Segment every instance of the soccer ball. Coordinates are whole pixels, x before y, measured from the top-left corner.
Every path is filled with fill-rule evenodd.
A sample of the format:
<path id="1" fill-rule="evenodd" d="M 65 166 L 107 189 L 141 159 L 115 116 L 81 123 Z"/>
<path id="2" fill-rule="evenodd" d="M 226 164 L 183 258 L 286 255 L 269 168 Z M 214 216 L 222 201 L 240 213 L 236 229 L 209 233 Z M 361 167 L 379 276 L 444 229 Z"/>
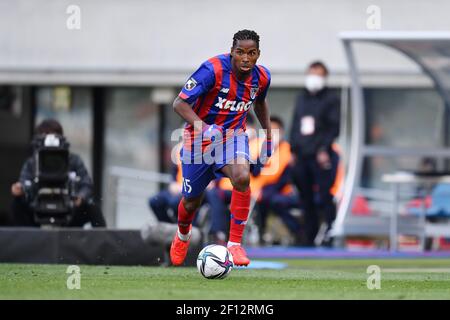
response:
<path id="1" fill-rule="evenodd" d="M 212 279 L 222 279 L 228 276 L 232 269 L 234 265 L 232 256 L 226 247 L 220 245 L 212 244 L 214 245 L 209 245 L 202 249 L 199 254 L 197 260 L 197 267 L 199 271 L 205 278 Z"/>

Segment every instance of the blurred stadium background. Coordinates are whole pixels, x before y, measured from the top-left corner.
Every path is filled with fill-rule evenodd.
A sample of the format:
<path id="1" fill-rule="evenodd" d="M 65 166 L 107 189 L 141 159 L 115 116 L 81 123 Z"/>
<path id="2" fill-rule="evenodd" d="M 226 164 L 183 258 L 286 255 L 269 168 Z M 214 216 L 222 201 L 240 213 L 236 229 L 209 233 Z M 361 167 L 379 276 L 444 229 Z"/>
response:
<path id="1" fill-rule="evenodd" d="M 162 252 L 137 243 L 140 228 L 155 219 L 147 203 L 149 197 L 170 181 L 170 152 L 176 141 L 171 141 L 171 133 L 183 123 L 172 110 L 171 103 L 188 76 L 206 58 L 229 50 L 233 33 L 244 28 L 254 29 L 261 37 L 261 63 L 272 71 L 272 85 L 268 98 L 272 114 L 281 117 L 289 127 L 296 95 L 303 86 L 306 66 L 313 60 L 322 59 L 330 68 L 329 86 L 340 95 L 342 125 L 339 141 L 345 167 L 345 183 L 338 199 L 340 206 L 335 228 L 335 254 L 344 257 L 354 256 L 352 249 L 364 249 L 365 256 L 410 253 L 420 257 L 450 255 L 450 223 L 450 192 L 444 183 L 434 194 L 437 208 L 434 213 L 422 210 L 422 201 L 411 196 L 418 184 L 417 175 L 424 158 L 434 158 L 439 174 L 433 178 L 444 181 L 450 170 L 450 37 L 448 18 L 450 1 L 351 1 L 293 1 L 228 1 L 213 4 L 207 0 L 195 1 L 59 1 L 53 0 L 19 1 L 1 0 L 0 5 L 0 244 L 15 243 L 3 251 L 1 262 L 29 262 L 155 264 Z M 95 196 L 100 201 L 108 226 L 108 230 L 27 230 L 8 227 L 10 222 L 11 184 L 16 181 L 22 164 L 28 154 L 34 126 L 48 116 L 61 121 L 73 151 L 81 155 L 95 183 Z M 88 258 L 77 252 L 84 245 L 74 245 L 68 239 L 72 236 L 84 243 L 95 243 L 100 251 L 104 240 L 115 248 L 117 257 Z M 255 246 L 250 255 L 257 258 L 296 257 L 315 256 L 314 251 L 263 251 Z M 67 7 L 77 5 L 81 10 L 81 29 L 67 29 Z M 367 8 L 374 5 L 380 8 L 380 28 L 371 29 L 367 22 L 374 13 Z M 281 239 L 286 230 L 274 219 L 273 232 Z M 146 249 L 154 255 L 151 259 L 143 257 Z M 122 243 L 134 243 L 129 249 Z M 143 258 L 133 259 L 133 253 Z"/>

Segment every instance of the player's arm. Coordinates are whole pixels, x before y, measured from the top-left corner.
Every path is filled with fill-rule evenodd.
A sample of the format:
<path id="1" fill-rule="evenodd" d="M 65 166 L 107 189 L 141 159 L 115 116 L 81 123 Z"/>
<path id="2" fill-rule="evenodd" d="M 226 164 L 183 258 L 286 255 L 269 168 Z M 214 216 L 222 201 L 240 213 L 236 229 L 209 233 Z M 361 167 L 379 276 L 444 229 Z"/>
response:
<path id="1" fill-rule="evenodd" d="M 257 117 L 263 129 L 266 130 L 267 138 L 269 140 L 271 140 L 272 134 L 271 135 L 270 114 L 268 104 L 266 100 L 266 99 L 262 100 L 256 100 L 255 102 L 255 106 L 254 110 Z"/>
<path id="2" fill-rule="evenodd" d="M 271 156 L 273 152 L 272 136 L 271 129 L 269 108 L 266 99 L 256 100 L 254 110 L 257 117 L 260 123 L 262 128 L 266 131 L 266 137 L 262 146 L 261 152 L 258 159 L 258 163 L 265 165 Z"/>
<path id="3" fill-rule="evenodd" d="M 267 78 L 267 82 L 261 93 L 255 101 L 255 105 L 254 110 L 257 117 L 263 129 L 266 130 L 266 141 L 270 141 L 270 147 L 271 145 L 272 135 L 271 131 L 270 118 L 270 114 L 268 104 L 266 99 L 267 93 L 269 89 L 271 81 L 271 76 L 269 70 L 263 67 L 264 73 Z"/>
<path id="4" fill-rule="evenodd" d="M 194 111 L 192 107 L 199 97 L 207 93 L 213 86 L 215 82 L 215 75 L 210 63 L 203 63 L 192 75 L 185 84 L 181 91 L 174 101 L 173 105 L 174 111 L 182 117 L 187 122 L 196 128 L 195 124 L 202 125 L 202 128 L 207 126 Z"/>
<path id="5" fill-rule="evenodd" d="M 202 126 L 202 127 L 207 125 L 198 117 L 198 116 L 193 110 L 190 104 L 189 104 L 185 101 L 179 97 L 176 97 L 175 101 L 174 99 L 173 107 L 176 113 L 180 115 L 184 120 L 193 126 L 196 121 L 198 126 L 201 122 Z"/>

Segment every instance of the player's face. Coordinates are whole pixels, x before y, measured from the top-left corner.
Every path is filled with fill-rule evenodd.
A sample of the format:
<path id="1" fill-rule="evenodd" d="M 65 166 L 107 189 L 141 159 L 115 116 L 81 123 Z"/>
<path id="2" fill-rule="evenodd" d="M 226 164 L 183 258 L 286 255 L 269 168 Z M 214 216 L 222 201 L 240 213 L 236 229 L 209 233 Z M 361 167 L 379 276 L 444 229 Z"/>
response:
<path id="1" fill-rule="evenodd" d="M 260 55 L 260 51 L 257 47 L 256 42 L 252 40 L 238 40 L 235 46 L 231 48 L 231 52 L 233 69 L 238 72 L 242 74 L 249 74 L 256 63 Z"/>

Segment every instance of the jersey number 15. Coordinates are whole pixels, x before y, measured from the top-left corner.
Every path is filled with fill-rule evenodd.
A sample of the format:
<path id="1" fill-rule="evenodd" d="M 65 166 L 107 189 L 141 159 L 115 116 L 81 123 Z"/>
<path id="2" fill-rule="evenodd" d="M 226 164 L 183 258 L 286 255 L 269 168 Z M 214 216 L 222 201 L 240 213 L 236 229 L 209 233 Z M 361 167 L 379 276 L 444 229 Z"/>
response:
<path id="1" fill-rule="evenodd" d="M 187 179 L 183 178 L 183 188 L 186 193 L 190 193 L 192 192 L 192 188 L 190 184 L 190 179 Z"/>

